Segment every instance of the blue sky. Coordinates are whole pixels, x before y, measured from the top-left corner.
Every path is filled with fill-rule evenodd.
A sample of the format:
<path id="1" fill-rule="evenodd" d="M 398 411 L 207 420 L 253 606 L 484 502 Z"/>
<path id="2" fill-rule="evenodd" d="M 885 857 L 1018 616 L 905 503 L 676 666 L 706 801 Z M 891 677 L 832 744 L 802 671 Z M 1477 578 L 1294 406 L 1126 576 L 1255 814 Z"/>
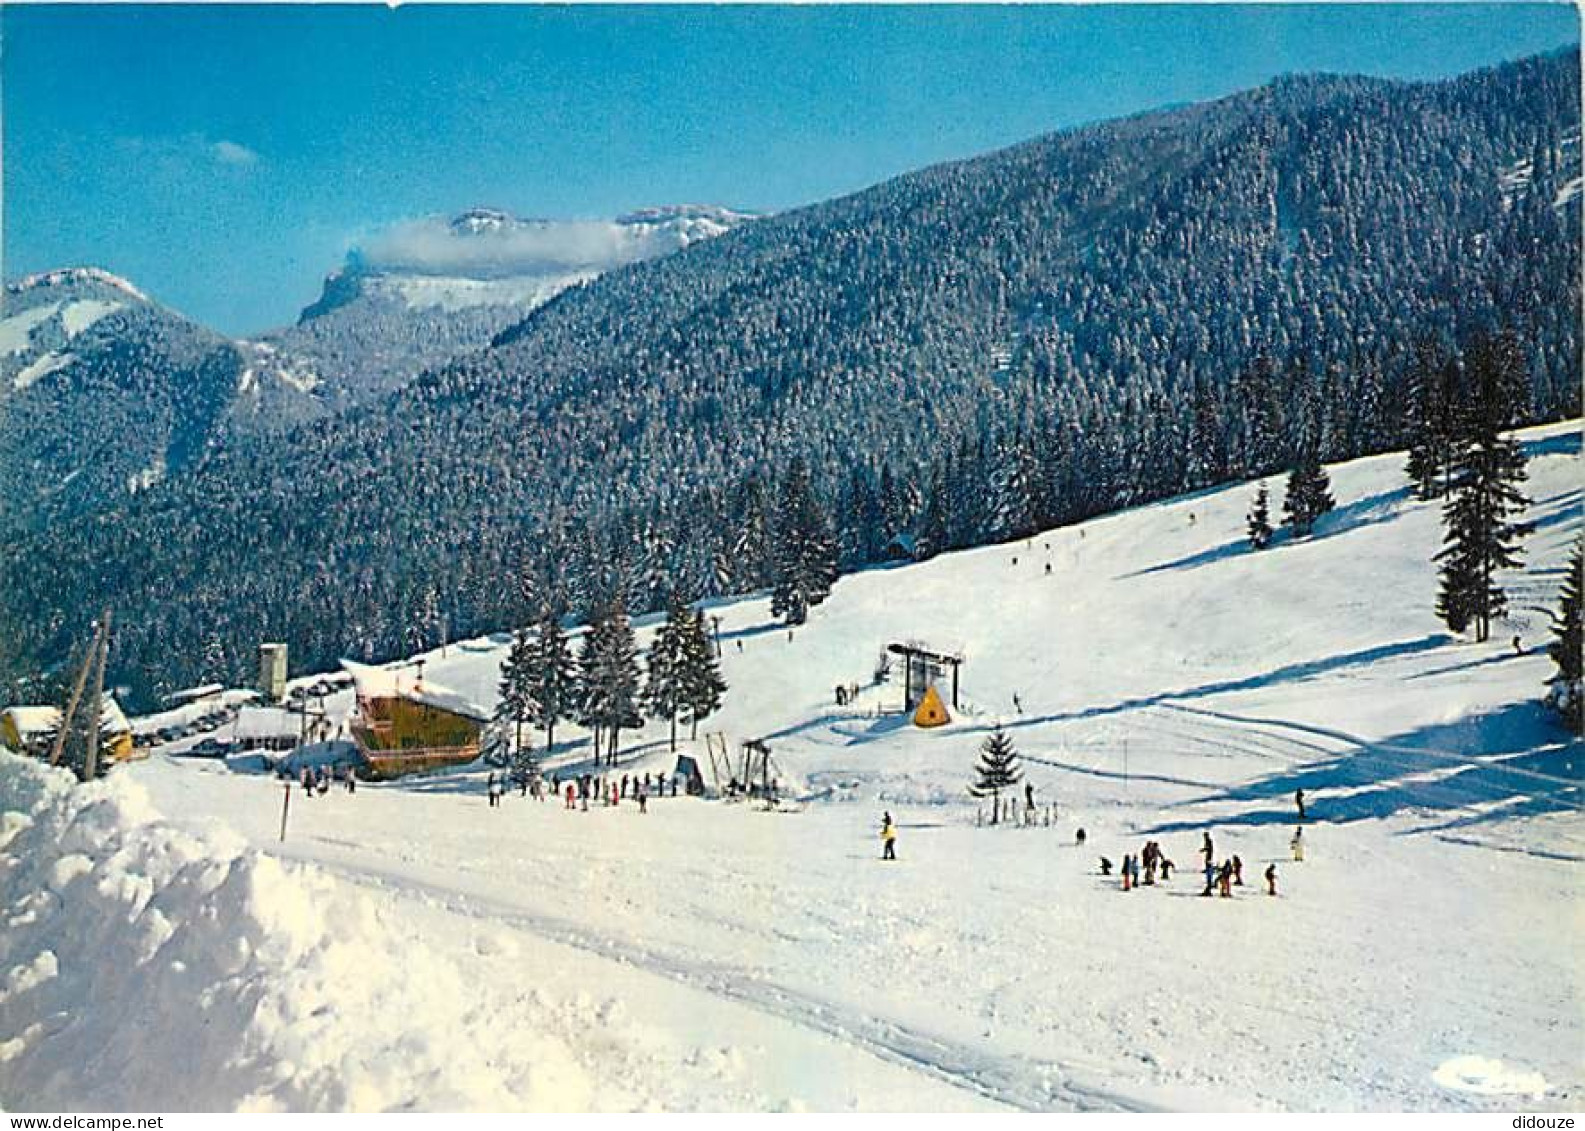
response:
<path id="1" fill-rule="evenodd" d="M 1216 97 L 1291 71 L 1329 70 L 1417 78 L 1446 75 L 1578 41 L 1578 15 L 1567 4 L 1151 7 L 797 8 L 253 7 L 3 7 L 4 271 L 8 278 L 51 267 L 92 262 L 127 276 L 165 303 L 230 333 L 256 331 L 292 320 L 351 245 L 400 220 L 488 204 L 526 215 L 596 218 L 651 204 L 695 202 L 771 211 L 842 194 L 915 167 L 999 147 L 1049 130 L 1175 102 Z"/>

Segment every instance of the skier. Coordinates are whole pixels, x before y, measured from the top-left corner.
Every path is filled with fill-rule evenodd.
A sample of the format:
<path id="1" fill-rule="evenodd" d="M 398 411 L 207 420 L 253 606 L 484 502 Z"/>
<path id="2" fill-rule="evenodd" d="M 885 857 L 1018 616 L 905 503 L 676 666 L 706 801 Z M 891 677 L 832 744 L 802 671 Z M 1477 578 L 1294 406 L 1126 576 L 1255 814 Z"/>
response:
<path id="1" fill-rule="evenodd" d="M 1231 861 L 1224 861 L 1217 875 L 1220 896 L 1224 898 L 1231 898 L 1232 894 L 1231 887 L 1233 872 Z"/>
<path id="2" fill-rule="evenodd" d="M 348 768 L 346 783 L 348 793 L 351 794 L 355 793 L 356 785 L 356 773 L 354 769 Z"/>
<path id="3" fill-rule="evenodd" d="M 1290 847 L 1292 851 L 1294 860 L 1301 863 L 1304 859 L 1304 844 L 1302 838 L 1302 828 L 1296 828 L 1293 836 L 1290 842 Z"/>
<path id="4" fill-rule="evenodd" d="M 647 813 L 648 790 L 647 787 L 643 787 L 638 794 L 639 813 L 643 814 Z"/>
<path id="5" fill-rule="evenodd" d="M 498 807 L 499 799 L 500 796 L 496 779 L 496 775 L 492 772 L 489 776 L 487 783 L 487 794 L 489 806 L 493 808 Z"/>
<path id="6" fill-rule="evenodd" d="M 1050 562 L 1046 562 L 1044 567 L 1044 571 L 1046 576 L 1050 576 L 1052 572 L 1052 567 Z"/>
<path id="7" fill-rule="evenodd" d="M 1216 874 L 1216 869 L 1213 861 L 1210 856 L 1207 856 L 1204 868 L 1205 886 L 1200 895 L 1207 897 L 1212 895 Z"/>
<path id="8" fill-rule="evenodd" d="M 1522 656 L 1524 652 L 1521 641 L 1521 636 L 1517 634 L 1512 638 L 1512 643 L 1516 656 Z"/>
<path id="9" fill-rule="evenodd" d="M 565 793 L 565 809 L 572 810 L 576 808 L 576 794 L 574 785 L 570 783 L 566 786 Z"/>
<path id="10" fill-rule="evenodd" d="M 1214 854 L 1213 841 L 1208 829 L 1203 834 L 1202 849 L 1199 851 L 1204 855 L 1207 868 L 1213 867 Z"/>
<path id="11" fill-rule="evenodd" d="M 1020 696 L 1016 692 L 1011 696 L 1016 713 L 1021 715 L 1023 712 L 1023 708 Z"/>
<path id="12" fill-rule="evenodd" d="M 1239 886 L 1243 886 L 1242 873 L 1242 862 L 1240 857 L 1235 854 L 1231 860 L 1232 876 L 1234 885 Z"/>
<path id="13" fill-rule="evenodd" d="M 1026 812 L 1032 814 L 1035 808 L 1034 793 L 1034 789 L 1032 783 L 1025 781 L 1025 790 Z"/>
<path id="14" fill-rule="evenodd" d="M 883 860 L 896 860 L 895 845 L 897 834 L 895 825 L 891 821 L 887 813 L 881 835 L 883 842 Z"/>
<path id="15" fill-rule="evenodd" d="M 1111 876 L 1112 863 L 1109 858 L 1102 856 L 1099 858 L 1100 872 L 1102 876 Z"/>
<path id="16" fill-rule="evenodd" d="M 1277 873 L 1275 863 L 1271 863 L 1265 871 L 1264 876 L 1268 886 L 1268 895 L 1273 896 L 1277 895 L 1276 886 L 1276 881 Z"/>
<path id="17" fill-rule="evenodd" d="M 1297 811 L 1298 820 L 1302 822 L 1305 818 L 1304 792 L 1302 788 L 1298 788 L 1295 794 L 1295 803 Z"/>
<path id="18" fill-rule="evenodd" d="M 1131 881 L 1133 877 L 1133 858 L 1129 855 L 1125 854 L 1122 861 L 1120 872 L 1122 890 L 1126 892 L 1131 890 Z"/>
<path id="19" fill-rule="evenodd" d="M 1083 847 L 1086 841 L 1086 831 L 1081 827 L 1077 829 L 1076 836 L 1076 845 L 1079 847 Z"/>
<path id="20" fill-rule="evenodd" d="M 1175 866 L 1171 860 L 1163 856 L 1159 864 L 1162 882 L 1165 883 L 1170 880 L 1170 871 Z"/>

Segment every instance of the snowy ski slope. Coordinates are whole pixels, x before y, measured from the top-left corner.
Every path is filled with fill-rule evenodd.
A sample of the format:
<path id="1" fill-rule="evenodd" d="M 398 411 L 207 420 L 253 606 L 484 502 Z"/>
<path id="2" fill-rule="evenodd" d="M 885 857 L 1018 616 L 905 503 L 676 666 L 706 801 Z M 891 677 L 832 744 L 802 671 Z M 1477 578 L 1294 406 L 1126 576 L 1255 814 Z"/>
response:
<path id="1" fill-rule="evenodd" d="M 514 796 L 488 809 L 482 768 L 292 802 L 287 839 L 279 843 L 282 787 L 240 759 L 229 765 L 179 757 L 183 743 L 80 791 L 17 759 L 0 763 L 0 1107 L 62 1106 L 83 1043 L 106 1050 L 88 1075 L 103 1106 L 949 1109 L 1579 1109 L 1585 1090 L 1585 983 L 1580 754 L 1541 708 L 1548 620 L 1569 544 L 1582 530 L 1580 428 L 1577 422 L 1526 431 L 1536 532 L 1510 585 L 1514 615 L 1482 646 L 1451 639 L 1433 613 L 1439 508 L 1409 500 L 1397 454 L 1333 468 L 1336 509 L 1309 540 L 1252 553 L 1242 539 L 1250 484 L 1138 508 L 1020 542 L 847 577 L 790 639 L 758 597 L 719 604 L 728 703 L 706 729 L 767 740 L 795 803 L 782 810 L 684 798 L 580 813 Z M 893 713 L 898 686 L 866 687 L 851 707 L 834 704 L 834 684 L 868 683 L 881 647 L 905 639 L 964 653 L 963 708 L 949 727 L 919 732 Z M 985 829 L 966 790 L 979 741 L 998 720 L 1009 728 L 1053 826 Z M 505 638 L 461 642 L 429 657 L 426 674 L 488 704 Z M 1168 884 L 1125 894 L 1095 867 L 1156 838 L 1181 869 Z M 1244 861 L 1248 885 L 1232 900 L 1198 898 L 1197 851 L 1203 829 Z M 627 740 L 622 772 L 670 769 L 664 725 Z M 1288 858 L 1295 789 L 1304 788 L 1310 812 L 1304 863 Z M 585 735 L 571 727 L 550 762 L 563 772 L 583 765 Z M 881 810 L 900 823 L 899 862 L 878 860 Z M 1280 896 L 1265 896 L 1258 875 L 1275 860 Z"/>

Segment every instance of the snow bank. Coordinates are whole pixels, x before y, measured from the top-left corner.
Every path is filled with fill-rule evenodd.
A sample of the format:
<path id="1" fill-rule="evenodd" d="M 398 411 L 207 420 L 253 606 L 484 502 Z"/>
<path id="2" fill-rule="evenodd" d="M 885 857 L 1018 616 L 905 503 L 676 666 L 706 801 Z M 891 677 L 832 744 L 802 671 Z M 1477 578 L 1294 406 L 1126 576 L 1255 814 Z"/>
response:
<path id="1" fill-rule="evenodd" d="M 455 964 L 378 912 L 373 898 L 318 868 L 287 864 L 246 847 L 234 833 L 213 827 L 184 828 L 159 818 L 141 787 L 123 773 L 89 786 L 32 761 L 0 752 L 0 1105 L 7 1109 L 346 1110 L 425 1108 L 445 1109 L 589 1106 L 588 1074 L 563 1042 L 519 1023 L 492 1048 L 484 1041 L 493 1013 L 487 989 L 463 979 Z"/>

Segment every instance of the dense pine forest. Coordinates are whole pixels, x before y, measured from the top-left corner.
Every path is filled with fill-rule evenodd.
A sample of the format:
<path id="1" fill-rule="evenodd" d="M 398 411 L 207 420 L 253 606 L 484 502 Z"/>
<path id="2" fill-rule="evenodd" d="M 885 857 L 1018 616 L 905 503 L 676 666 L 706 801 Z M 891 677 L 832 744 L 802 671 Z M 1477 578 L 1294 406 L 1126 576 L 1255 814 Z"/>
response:
<path id="1" fill-rule="evenodd" d="M 715 594 L 774 588 L 780 612 L 795 623 L 841 571 L 1007 538 L 1168 495 L 1408 445 L 1434 406 L 1423 392 L 1482 340 L 1512 341 L 1523 376 L 1513 416 L 1519 424 L 1579 414 L 1581 226 L 1578 57 L 1569 51 L 1426 85 L 1327 75 L 1289 78 L 1228 99 L 1053 134 L 1002 152 L 909 174 L 850 197 L 763 219 L 667 257 L 618 270 L 562 294 L 480 350 L 436 368 L 386 398 L 279 433 L 237 430 L 217 437 L 177 474 L 70 523 L 17 523 L 0 592 L 0 679 L 62 665 L 100 607 L 115 607 L 114 677 L 139 701 L 190 682 L 241 677 L 258 640 L 286 639 L 296 667 L 323 668 L 340 656 L 379 660 L 459 636 L 532 624 L 547 606 L 578 619 L 616 604 L 638 613 Z"/>

